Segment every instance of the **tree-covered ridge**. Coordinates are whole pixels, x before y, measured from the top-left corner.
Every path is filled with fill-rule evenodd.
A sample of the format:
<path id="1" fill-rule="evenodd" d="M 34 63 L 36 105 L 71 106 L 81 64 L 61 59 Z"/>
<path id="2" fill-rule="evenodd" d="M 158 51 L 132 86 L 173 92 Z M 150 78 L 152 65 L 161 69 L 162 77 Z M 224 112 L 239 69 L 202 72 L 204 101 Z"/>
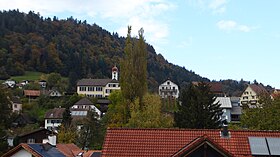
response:
<path id="1" fill-rule="evenodd" d="M 31 71 L 38 71 L 46 73 L 56 72 L 64 76 L 68 77 L 73 86 L 77 79 L 88 77 L 95 78 L 105 78 L 110 77 L 111 67 L 115 64 L 119 65 L 124 53 L 125 37 L 119 37 L 117 33 L 111 33 L 103 29 L 99 26 L 95 24 L 91 25 L 84 21 L 77 20 L 72 17 L 60 21 L 57 17 L 49 18 L 43 18 L 40 15 L 30 11 L 28 14 L 19 12 L 17 9 L 10 11 L 0 11 L 0 75 L 2 80 L 10 77 L 8 76 L 22 75 L 26 70 Z M 169 63 L 161 54 L 157 54 L 152 46 L 147 44 L 148 56 L 148 87 L 154 91 L 156 91 L 159 84 L 169 78 L 180 85 L 188 83 L 192 81 L 207 81 L 209 80 L 200 76 L 179 66 Z"/>

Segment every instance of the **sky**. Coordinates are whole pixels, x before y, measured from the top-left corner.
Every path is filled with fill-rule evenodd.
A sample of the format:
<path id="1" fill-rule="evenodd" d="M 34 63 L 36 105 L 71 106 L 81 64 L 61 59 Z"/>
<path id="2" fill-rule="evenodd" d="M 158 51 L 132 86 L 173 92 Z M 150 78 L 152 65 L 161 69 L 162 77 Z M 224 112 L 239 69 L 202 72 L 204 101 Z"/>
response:
<path id="1" fill-rule="evenodd" d="M 80 20 L 85 20 L 90 24 L 96 24 L 112 33 L 116 32 L 121 36 L 126 36 L 128 25 L 132 26 L 132 35 L 137 36 L 138 29 L 143 28 L 146 42 L 150 44 L 155 48 L 156 52 L 162 54 L 169 62 L 186 68 L 193 71 L 203 77 L 218 81 L 222 79 L 228 79 L 252 81 L 256 80 L 264 84 L 280 89 L 280 70 L 276 70 L 280 67 L 280 22 L 279 18 L 280 12 L 279 8 L 280 4 L 280 0 L 174 0 L 68 0 L 0 0 L 0 10 L 6 10 L 19 9 L 19 11 L 28 13 L 31 10 L 46 18 L 55 16 L 61 19 L 65 19 L 71 16 Z"/>

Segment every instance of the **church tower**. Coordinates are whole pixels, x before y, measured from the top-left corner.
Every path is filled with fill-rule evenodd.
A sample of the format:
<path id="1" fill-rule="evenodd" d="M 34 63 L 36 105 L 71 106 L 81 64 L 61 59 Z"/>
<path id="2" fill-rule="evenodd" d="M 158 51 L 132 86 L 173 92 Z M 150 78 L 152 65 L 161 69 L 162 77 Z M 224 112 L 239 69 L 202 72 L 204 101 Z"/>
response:
<path id="1" fill-rule="evenodd" d="M 112 69 L 112 80 L 118 80 L 118 67 L 117 69 L 116 64 Z"/>

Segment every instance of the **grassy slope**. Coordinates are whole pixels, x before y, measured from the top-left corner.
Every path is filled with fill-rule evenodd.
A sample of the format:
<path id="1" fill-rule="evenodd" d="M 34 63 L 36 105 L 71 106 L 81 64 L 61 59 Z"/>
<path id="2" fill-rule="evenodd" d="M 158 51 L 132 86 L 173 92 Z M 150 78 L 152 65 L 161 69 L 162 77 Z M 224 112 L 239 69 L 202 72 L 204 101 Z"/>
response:
<path id="1" fill-rule="evenodd" d="M 25 75 L 21 76 L 13 76 L 10 78 L 18 82 L 19 82 L 23 80 L 34 80 L 32 81 L 36 80 L 40 80 L 40 76 L 45 73 L 37 72 L 27 71 L 26 70 Z"/>

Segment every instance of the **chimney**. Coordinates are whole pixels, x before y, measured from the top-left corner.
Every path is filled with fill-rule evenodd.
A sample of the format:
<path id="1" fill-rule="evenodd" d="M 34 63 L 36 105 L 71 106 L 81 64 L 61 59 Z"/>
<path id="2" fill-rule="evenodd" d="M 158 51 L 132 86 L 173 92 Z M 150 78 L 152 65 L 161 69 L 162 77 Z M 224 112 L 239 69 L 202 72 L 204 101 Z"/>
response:
<path id="1" fill-rule="evenodd" d="M 50 145 L 55 146 L 56 146 L 56 135 L 49 135 L 48 137 L 49 141 L 48 141 Z"/>
<path id="2" fill-rule="evenodd" d="M 222 128 L 221 133 L 221 137 L 226 138 L 230 138 L 230 133 L 228 129 L 228 123 L 226 119 L 225 121 L 224 119 Z"/>

